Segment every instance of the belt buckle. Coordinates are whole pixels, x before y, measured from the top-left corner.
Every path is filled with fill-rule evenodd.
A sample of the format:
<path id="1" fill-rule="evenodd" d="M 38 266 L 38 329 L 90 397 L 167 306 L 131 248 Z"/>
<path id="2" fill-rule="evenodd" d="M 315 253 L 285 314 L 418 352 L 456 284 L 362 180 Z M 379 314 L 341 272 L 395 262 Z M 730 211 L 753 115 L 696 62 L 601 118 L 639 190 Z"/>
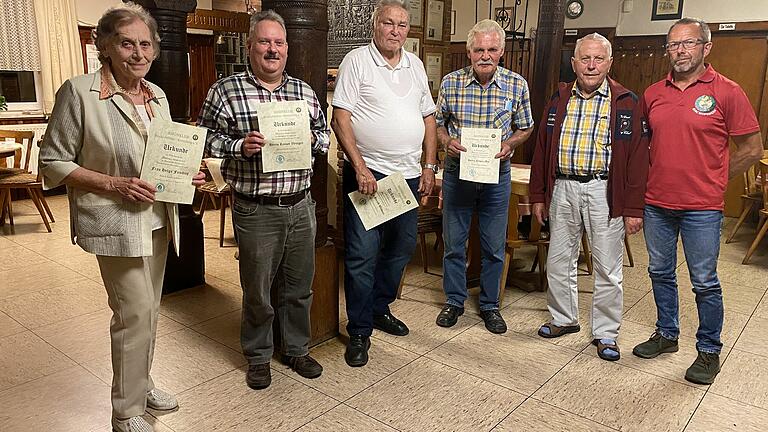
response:
<path id="1" fill-rule="evenodd" d="M 287 196 L 279 195 L 277 197 L 277 205 L 280 207 L 290 207 L 290 204 L 283 204 L 283 198 Z"/>

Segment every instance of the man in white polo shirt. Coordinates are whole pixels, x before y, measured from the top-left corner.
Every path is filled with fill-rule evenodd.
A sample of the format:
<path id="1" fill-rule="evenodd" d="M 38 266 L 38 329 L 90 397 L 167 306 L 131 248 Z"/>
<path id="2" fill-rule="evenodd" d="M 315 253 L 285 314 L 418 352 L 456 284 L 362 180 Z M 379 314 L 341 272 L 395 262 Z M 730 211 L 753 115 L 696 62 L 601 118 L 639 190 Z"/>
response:
<path id="1" fill-rule="evenodd" d="M 345 154 L 343 174 L 345 255 L 345 269 L 344 282 L 348 320 L 347 328 L 350 338 L 345 354 L 347 364 L 354 367 L 366 365 L 372 328 L 403 337 L 409 331 L 406 325 L 391 314 L 389 304 L 393 302 L 404 270 L 416 246 L 417 213 L 415 209 L 370 230 L 366 231 L 347 194 L 356 190 L 368 195 L 376 193 L 377 180 L 396 172 L 402 173 L 415 195 L 428 196 L 432 189 L 437 170 L 435 108 L 428 86 L 423 64 L 418 57 L 402 49 L 409 30 L 409 13 L 404 0 L 380 0 L 373 13 L 373 40 L 371 44 L 356 49 L 347 54 L 339 69 L 333 103 L 332 127 Z M 422 147 L 426 163 L 421 167 Z"/>

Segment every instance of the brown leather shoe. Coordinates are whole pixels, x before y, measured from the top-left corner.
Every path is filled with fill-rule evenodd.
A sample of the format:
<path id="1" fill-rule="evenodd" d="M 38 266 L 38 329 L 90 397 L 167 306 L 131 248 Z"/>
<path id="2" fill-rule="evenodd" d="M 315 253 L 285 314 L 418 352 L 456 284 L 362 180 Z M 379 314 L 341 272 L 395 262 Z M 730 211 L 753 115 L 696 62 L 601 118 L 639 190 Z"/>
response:
<path id="1" fill-rule="evenodd" d="M 319 377 L 322 374 L 323 368 L 317 361 L 307 354 L 307 355 L 298 357 L 288 356 L 283 356 L 283 361 L 292 369 L 301 376 L 305 378 L 311 379 Z"/>
<path id="2" fill-rule="evenodd" d="M 250 364 L 248 370 L 246 377 L 246 382 L 249 387 L 257 390 L 269 387 L 271 383 L 271 373 L 269 363 L 265 363 L 261 364 Z"/>

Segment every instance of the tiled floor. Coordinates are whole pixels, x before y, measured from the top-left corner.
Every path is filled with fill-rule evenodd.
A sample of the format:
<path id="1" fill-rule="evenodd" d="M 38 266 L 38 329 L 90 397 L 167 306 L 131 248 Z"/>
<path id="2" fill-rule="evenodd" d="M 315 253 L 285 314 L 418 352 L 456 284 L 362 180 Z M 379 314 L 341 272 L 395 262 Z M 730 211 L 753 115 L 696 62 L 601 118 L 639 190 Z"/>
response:
<path id="1" fill-rule="evenodd" d="M 473 303 L 455 327 L 446 330 L 433 324 L 443 298 L 440 277 L 422 273 L 420 265 L 409 266 L 402 298 L 393 305 L 393 312 L 408 324 L 412 333 L 402 338 L 375 332 L 368 366 L 351 369 L 343 361 L 344 343 L 337 338 L 314 348 L 311 353 L 326 367 L 321 379 L 304 380 L 279 363 L 273 363 L 273 385 L 265 391 L 252 391 L 244 385 L 245 362 L 239 348 L 240 287 L 229 225 L 228 247 L 218 248 L 218 212 L 208 212 L 205 217 L 207 285 L 163 298 L 153 375 L 158 385 L 177 393 L 181 409 L 170 414 L 148 413 L 146 417 L 158 431 L 410 431 L 768 431 L 768 243 L 763 245 L 749 266 L 739 264 L 755 227 L 746 225 L 733 244 L 722 245 L 720 267 L 726 307 L 722 372 L 712 386 L 693 385 L 682 378 L 685 370 L 695 357 L 696 310 L 684 261 L 679 262 L 682 334 L 679 352 L 646 361 L 631 355 L 631 346 L 646 339 L 654 331 L 655 307 L 647 275 L 647 255 L 641 235 L 631 237 L 637 266 L 625 269 L 625 318 L 619 341 L 624 357 L 614 364 L 598 359 L 590 340 L 591 276 L 580 277 L 582 332 L 549 341 L 536 336 L 536 328 L 548 318 L 545 295 L 509 289 L 502 310 L 511 331 L 501 336 L 486 332 Z M 110 431 L 109 384 L 111 380 L 108 326 L 110 315 L 95 259 L 69 243 L 65 197 L 48 199 L 57 219 L 53 233 L 46 233 L 33 207 L 26 202 L 15 202 L 16 228 L 0 227 L 0 431 Z M 513 264 L 518 270 L 531 265 L 525 252 Z M 342 298 L 341 325 L 345 321 Z"/>

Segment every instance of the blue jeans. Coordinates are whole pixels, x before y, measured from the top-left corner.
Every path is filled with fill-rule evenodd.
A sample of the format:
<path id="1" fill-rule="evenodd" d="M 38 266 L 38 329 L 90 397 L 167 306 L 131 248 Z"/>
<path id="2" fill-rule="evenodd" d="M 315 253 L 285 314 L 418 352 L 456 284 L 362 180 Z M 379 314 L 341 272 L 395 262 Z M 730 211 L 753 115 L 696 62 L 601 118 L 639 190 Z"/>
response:
<path id="1" fill-rule="evenodd" d="M 473 212 L 477 210 L 479 218 L 480 242 L 481 249 L 480 306 L 481 311 L 497 309 L 501 276 L 503 269 L 509 201 L 511 191 L 510 164 L 502 161 L 498 184 L 486 184 L 459 180 L 459 168 L 457 164 L 447 164 L 442 183 L 443 205 L 443 236 L 445 247 L 443 262 L 444 277 L 443 284 L 447 304 L 462 307 L 467 297 L 466 266 L 466 252 L 468 236 Z"/>
<path id="2" fill-rule="evenodd" d="M 697 335 L 697 351 L 709 353 L 720 353 L 722 346 L 720 336 L 723 324 L 723 304 L 721 287 L 717 274 L 717 260 L 719 255 L 721 228 L 723 216 L 721 211 L 707 210 L 673 210 L 647 205 L 644 212 L 644 234 L 649 255 L 649 274 L 652 284 L 658 315 L 656 326 L 659 333 L 665 338 L 675 340 L 679 337 L 679 319 L 678 288 L 676 280 L 676 250 L 678 233 L 682 239 L 685 256 L 697 305 L 699 320 Z"/>
<path id="3" fill-rule="evenodd" d="M 371 336 L 373 328 L 373 316 L 390 313 L 389 306 L 395 299 L 405 266 L 410 260 L 415 249 L 417 238 L 417 209 L 412 210 L 367 231 L 349 198 L 348 194 L 358 189 L 355 172 L 349 163 L 345 163 L 343 171 L 345 258 L 344 286 L 348 319 L 347 330 L 350 335 Z M 414 195 L 418 198 L 419 177 L 406 180 Z M 371 171 L 377 181 L 387 175 Z"/>

